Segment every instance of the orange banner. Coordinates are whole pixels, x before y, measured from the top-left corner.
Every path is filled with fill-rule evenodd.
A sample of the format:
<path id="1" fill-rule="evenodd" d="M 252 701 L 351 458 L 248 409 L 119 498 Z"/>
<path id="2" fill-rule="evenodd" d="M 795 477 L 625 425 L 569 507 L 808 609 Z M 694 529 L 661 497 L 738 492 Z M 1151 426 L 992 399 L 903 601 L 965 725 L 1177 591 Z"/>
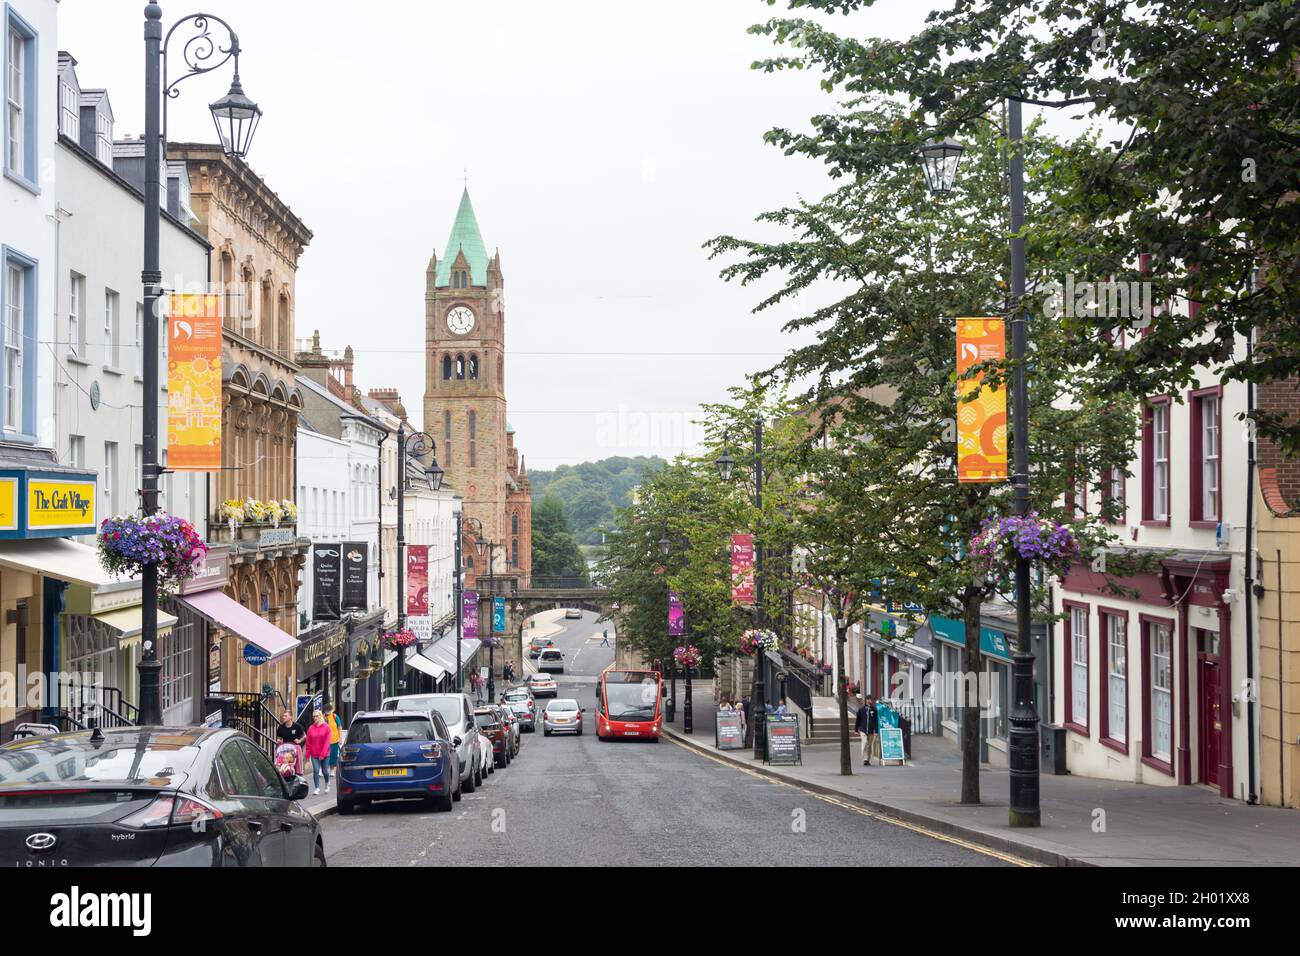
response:
<path id="1" fill-rule="evenodd" d="M 957 427 L 958 481 L 964 483 L 1003 481 L 1007 479 L 1007 423 L 1006 390 L 983 386 L 983 376 L 958 381 Z M 1005 359 L 1005 337 L 1004 320 L 999 318 L 958 318 L 957 323 L 957 370 L 959 377 L 972 366 L 983 362 Z M 974 392 L 976 397 L 965 400 Z"/>
<path id="2" fill-rule="evenodd" d="M 216 294 L 171 294 L 170 315 L 166 326 L 168 338 L 168 468 L 179 471 L 215 471 L 221 468 L 222 403 L 221 388 L 221 317 L 220 296 Z"/>

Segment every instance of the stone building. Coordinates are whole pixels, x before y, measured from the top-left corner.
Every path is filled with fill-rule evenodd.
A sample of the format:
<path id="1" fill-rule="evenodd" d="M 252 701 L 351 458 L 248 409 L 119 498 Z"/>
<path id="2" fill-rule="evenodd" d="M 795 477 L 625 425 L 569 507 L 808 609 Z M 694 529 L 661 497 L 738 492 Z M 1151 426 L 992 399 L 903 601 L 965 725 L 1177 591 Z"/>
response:
<path id="1" fill-rule="evenodd" d="M 424 400 L 424 429 L 437 441 L 437 457 L 449 484 L 464 498 L 464 552 L 467 588 L 486 589 L 487 555 L 477 556 L 475 518 L 482 524 L 484 537 L 496 544 L 493 574 L 498 592 L 529 586 L 531 570 L 531 492 L 524 459 L 514 444 L 514 433 L 506 418 L 504 282 L 499 251 L 489 259 L 467 190 L 463 194 L 442 258 L 431 256 L 426 273 L 426 386 Z"/>
<path id="2" fill-rule="evenodd" d="M 252 527 L 222 519 L 218 511 L 225 500 L 292 501 L 295 496 L 296 433 L 303 400 L 295 379 L 298 368 L 293 359 L 295 277 L 299 260 L 313 233 L 243 160 L 226 156 L 219 144 L 168 144 L 168 164 L 185 164 L 190 182 L 190 206 L 198 221 L 194 228 L 212 245 L 210 283 L 222 295 L 223 329 L 222 368 L 223 392 L 222 470 L 211 477 L 211 540 L 232 543 L 230 579 L 225 591 L 234 600 L 290 636 L 296 634 L 299 579 L 309 543 L 297 536 L 292 519 L 281 520 L 279 527 Z M 238 642 L 221 642 L 219 684 L 224 691 L 256 691 L 268 683 L 289 697 L 294 689 L 294 655 L 287 653 L 262 664 L 250 664 Z"/>

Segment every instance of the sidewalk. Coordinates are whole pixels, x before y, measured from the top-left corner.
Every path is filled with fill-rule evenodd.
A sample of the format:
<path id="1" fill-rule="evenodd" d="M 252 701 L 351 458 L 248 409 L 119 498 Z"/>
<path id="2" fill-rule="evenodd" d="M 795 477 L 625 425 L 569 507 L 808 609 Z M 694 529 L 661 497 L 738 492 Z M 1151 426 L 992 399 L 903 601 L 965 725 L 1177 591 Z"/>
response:
<path id="1" fill-rule="evenodd" d="M 752 757 L 752 750 L 720 751 L 714 747 L 714 705 L 709 682 L 693 688 L 693 736 L 682 733 L 684 690 L 679 680 L 676 720 L 663 726 L 666 735 L 694 749 L 810 791 L 848 799 L 892 817 L 1044 864 L 1097 866 L 1192 865 L 1245 866 L 1300 866 L 1300 817 L 1295 810 L 1253 806 L 1220 797 L 1216 791 L 1200 786 L 1152 786 L 1074 776 L 1040 775 L 1042 826 L 1032 831 L 1007 826 L 1008 771 L 982 766 L 980 776 L 981 806 L 960 806 L 961 757 L 950 739 L 919 734 L 912 737 L 913 761 L 906 766 L 862 766 L 856 734 L 851 738 L 852 777 L 840 777 L 839 744 L 802 745 L 803 765 L 770 767 Z"/>

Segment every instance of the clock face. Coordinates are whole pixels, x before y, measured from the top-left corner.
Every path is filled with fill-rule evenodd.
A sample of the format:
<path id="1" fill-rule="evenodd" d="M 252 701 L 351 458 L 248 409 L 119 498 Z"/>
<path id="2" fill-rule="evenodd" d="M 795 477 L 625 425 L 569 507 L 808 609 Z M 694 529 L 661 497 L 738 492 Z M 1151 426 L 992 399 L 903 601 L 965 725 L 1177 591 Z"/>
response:
<path id="1" fill-rule="evenodd" d="M 473 330 L 476 321 L 473 311 L 461 305 L 449 311 L 447 315 L 447 324 L 450 331 L 456 334 L 463 335 Z"/>

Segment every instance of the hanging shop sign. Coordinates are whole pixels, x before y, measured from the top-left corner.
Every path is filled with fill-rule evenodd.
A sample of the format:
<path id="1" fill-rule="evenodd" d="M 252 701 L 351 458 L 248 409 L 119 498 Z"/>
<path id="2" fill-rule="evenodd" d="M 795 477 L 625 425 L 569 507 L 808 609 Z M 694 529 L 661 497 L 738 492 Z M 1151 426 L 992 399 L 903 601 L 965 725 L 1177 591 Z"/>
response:
<path id="1" fill-rule="evenodd" d="M 313 621 L 330 621 L 339 620 L 341 616 L 340 599 L 341 545 L 337 543 L 317 544 L 313 546 Z"/>
<path id="2" fill-rule="evenodd" d="M 347 542 L 343 544 L 342 563 L 342 608 L 346 610 L 365 610 L 368 606 L 368 545 L 364 542 Z"/>
<path id="3" fill-rule="evenodd" d="M 958 481 L 962 483 L 1000 482 L 1007 479 L 1007 420 L 1006 389 L 985 386 L 983 374 L 972 378 L 959 379 L 957 383 L 957 461 Z M 1005 358 L 1005 324 L 1002 318 L 958 318 L 957 323 L 957 372 L 959 376 L 975 365 L 989 361 L 999 361 Z"/>
<path id="4" fill-rule="evenodd" d="M 206 293 L 175 293 L 170 296 L 168 334 L 168 451 L 167 466 L 174 471 L 215 471 L 221 468 L 222 406 L 221 351 L 221 295 Z"/>

